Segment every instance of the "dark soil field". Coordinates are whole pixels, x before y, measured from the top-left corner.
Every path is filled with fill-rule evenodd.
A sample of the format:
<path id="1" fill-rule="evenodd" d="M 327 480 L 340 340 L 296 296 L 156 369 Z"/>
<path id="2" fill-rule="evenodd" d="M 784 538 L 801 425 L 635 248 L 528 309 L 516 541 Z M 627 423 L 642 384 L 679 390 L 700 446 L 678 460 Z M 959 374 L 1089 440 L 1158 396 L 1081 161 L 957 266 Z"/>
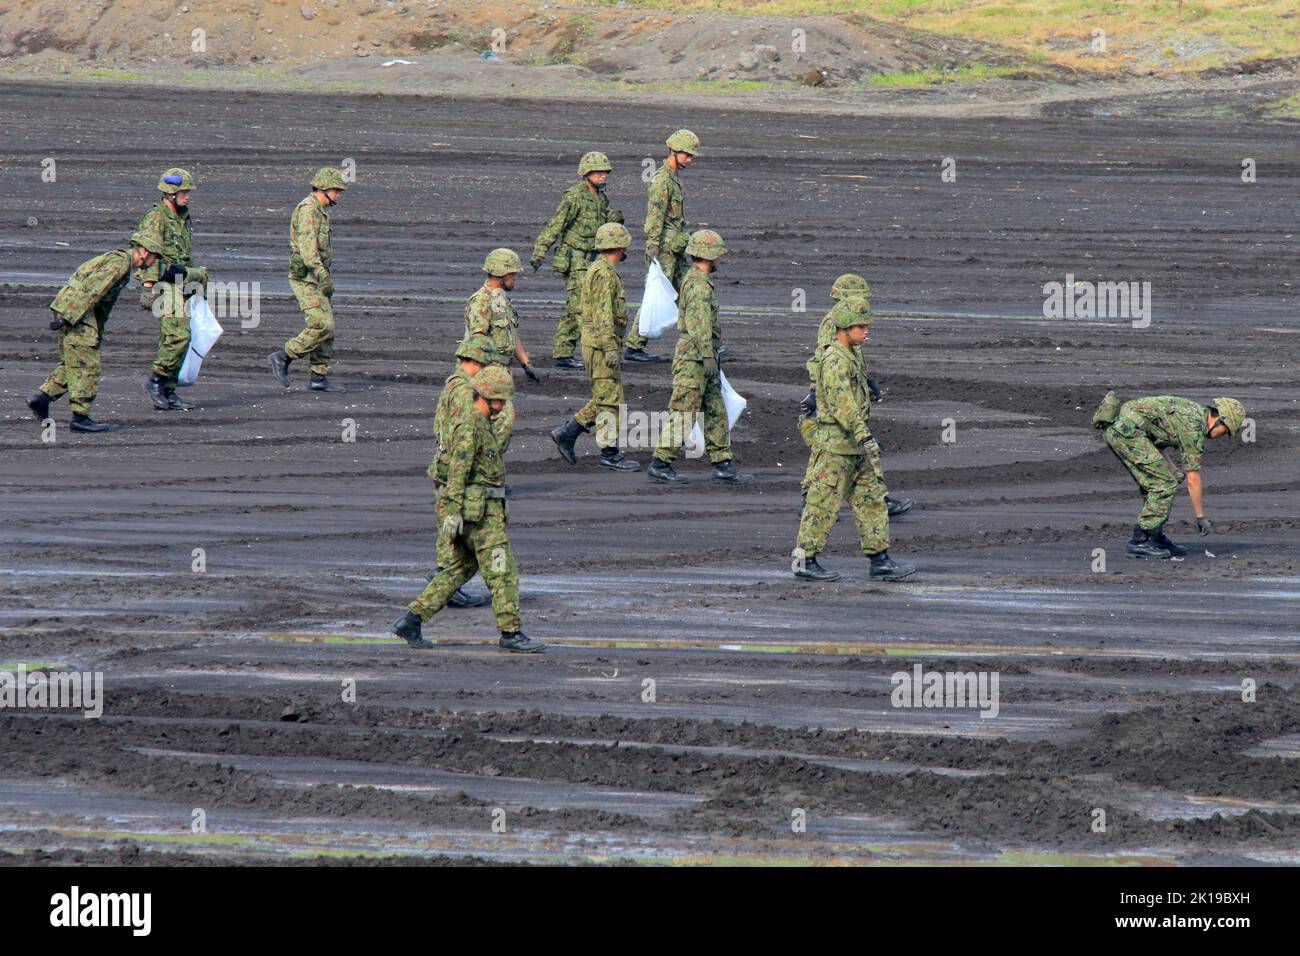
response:
<path id="1" fill-rule="evenodd" d="M 1118 119 L 1101 103 L 1073 102 L 1038 120 L 851 117 L 536 101 L 180 92 L 113 87 L 0 83 L 0 663 L 104 673 L 104 714 L 0 708 L 0 846 L 15 862 L 418 861 L 1300 863 L 1300 428 L 1300 294 L 1295 273 L 1300 172 L 1293 124 L 1220 118 L 1168 98 Z M 586 401 L 584 374 L 546 368 L 564 288 L 550 270 L 522 274 L 514 297 L 543 385 L 516 376 L 519 421 L 509 458 L 511 537 L 521 566 L 524 626 L 552 646 L 537 657 L 501 654 L 488 608 L 443 611 L 424 629 L 439 647 L 413 652 L 388 632 L 432 564 L 431 417 L 486 251 L 505 244 L 526 255 L 587 148 L 605 149 L 617 165 L 609 189 L 637 240 L 624 274 L 631 303 L 641 292 L 642 162 L 680 125 L 700 133 L 704 153 L 682 176 L 689 222 L 721 230 L 731 251 L 718 276 L 729 380 L 750 404 L 732 434 L 738 464 L 755 482 L 718 487 L 701 459 L 678 465 L 693 482 L 676 489 L 600 469 L 589 437 L 574 468 L 560 460 L 547 433 Z M 124 242 L 171 164 L 194 171 L 195 257 L 216 279 L 262 283 L 258 323 L 229 318 L 184 412 L 155 413 L 144 390 L 158 325 L 128 288 L 108 325 L 96 417 L 118 426 L 106 436 L 70 433 L 64 399 L 49 443 L 23 403 L 58 360 L 45 306 L 78 263 Z M 824 558 L 844 579 L 814 586 L 789 573 L 806 452 L 795 425 L 809 355 L 833 278 L 849 270 L 869 277 L 878 313 L 866 354 L 886 397 L 871 416 L 892 494 L 919 502 L 893 525 L 893 555 L 920 568 L 906 583 L 871 583 L 846 510 Z M 1252 439 L 1209 442 L 1203 475 L 1215 536 L 1198 538 L 1182 493 L 1167 530 L 1192 549 L 1182 562 L 1137 563 L 1122 548 L 1141 504 L 1131 480 L 1088 424 L 1109 387 L 1123 395 L 1236 396 L 1254 422 Z M 264 360 L 301 326 L 286 280 L 288 218 L 316 167 L 354 160 L 357 180 L 334 212 L 337 395 L 309 393 L 302 366 L 285 394 Z M 1044 284 L 1075 280 L 1150 282 L 1151 320 L 1043 318 Z M 999 708 L 893 707 L 891 676 L 915 668 L 998 677 Z M 624 384 L 633 411 L 667 408 L 669 365 L 629 366 Z"/>

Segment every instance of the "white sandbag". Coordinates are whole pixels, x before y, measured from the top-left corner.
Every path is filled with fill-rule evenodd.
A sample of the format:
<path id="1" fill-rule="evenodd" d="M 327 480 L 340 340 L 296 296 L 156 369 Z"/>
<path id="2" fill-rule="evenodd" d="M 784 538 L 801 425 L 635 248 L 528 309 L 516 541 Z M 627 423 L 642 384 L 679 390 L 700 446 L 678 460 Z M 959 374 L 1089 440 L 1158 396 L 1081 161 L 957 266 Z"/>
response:
<path id="1" fill-rule="evenodd" d="M 205 295 L 195 294 L 188 300 L 190 339 L 189 347 L 183 364 L 178 376 L 178 385 L 191 386 L 196 382 L 202 361 L 222 334 L 223 330 L 207 303 Z"/>
<path id="2" fill-rule="evenodd" d="M 653 339 L 660 337 L 665 329 L 676 324 L 678 319 L 678 313 L 676 304 L 677 293 L 663 271 L 657 260 L 653 260 L 648 270 L 638 320 L 638 330 L 641 335 Z"/>
<path id="3" fill-rule="evenodd" d="M 747 406 L 747 401 L 732 389 L 724 373 L 719 369 L 719 381 L 722 397 L 727 415 L 729 432 Z M 692 448 L 703 449 L 705 445 L 700 422 L 697 420 L 689 437 L 688 446 Z"/>

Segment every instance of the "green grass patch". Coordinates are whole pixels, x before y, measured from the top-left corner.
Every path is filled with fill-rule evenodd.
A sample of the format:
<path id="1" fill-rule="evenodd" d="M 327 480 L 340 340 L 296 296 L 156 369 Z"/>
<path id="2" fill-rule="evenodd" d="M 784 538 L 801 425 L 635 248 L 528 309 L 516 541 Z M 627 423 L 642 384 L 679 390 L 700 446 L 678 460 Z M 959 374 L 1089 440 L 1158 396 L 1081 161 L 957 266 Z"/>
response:
<path id="1" fill-rule="evenodd" d="M 872 75 L 868 81 L 868 86 L 906 89 L 934 86 L 950 83 L 977 83 L 986 82 L 1013 74 L 1024 74 L 1022 69 L 1010 67 L 991 67 L 981 63 L 953 70 L 925 69 L 926 70 L 896 71 Z"/>
<path id="2" fill-rule="evenodd" d="M 1280 118 L 1300 120 L 1300 91 L 1288 97 L 1277 101 L 1270 106 L 1267 111 L 1269 115 Z"/>
<path id="3" fill-rule="evenodd" d="M 74 71 L 73 75 L 86 78 L 105 79 L 117 81 L 140 82 L 149 79 L 143 74 L 135 71 L 101 68 L 95 68 L 86 70 Z"/>

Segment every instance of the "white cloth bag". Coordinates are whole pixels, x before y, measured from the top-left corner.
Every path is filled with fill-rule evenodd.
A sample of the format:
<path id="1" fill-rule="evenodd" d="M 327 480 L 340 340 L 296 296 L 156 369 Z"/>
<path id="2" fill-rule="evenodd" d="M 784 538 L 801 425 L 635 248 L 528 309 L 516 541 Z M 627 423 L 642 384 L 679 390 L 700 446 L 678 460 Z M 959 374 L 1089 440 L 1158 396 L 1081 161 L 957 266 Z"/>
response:
<path id="1" fill-rule="evenodd" d="M 638 320 L 638 332 L 651 340 L 660 337 L 665 329 L 676 324 L 678 319 L 677 301 L 677 293 L 663 271 L 657 260 L 653 260 L 648 270 Z"/>
<path id="2" fill-rule="evenodd" d="M 719 369 L 719 381 L 721 393 L 728 419 L 728 431 L 730 431 L 747 406 L 747 400 L 732 389 L 724 373 Z M 693 448 L 704 448 L 704 438 L 700 422 L 697 420 L 690 435 L 688 444 Z"/>
<path id="3" fill-rule="evenodd" d="M 224 331 L 210 309 L 204 295 L 196 294 L 190 298 L 188 304 L 190 339 L 189 347 L 183 364 L 178 376 L 178 385 L 183 386 L 190 386 L 196 383 L 202 361 Z"/>

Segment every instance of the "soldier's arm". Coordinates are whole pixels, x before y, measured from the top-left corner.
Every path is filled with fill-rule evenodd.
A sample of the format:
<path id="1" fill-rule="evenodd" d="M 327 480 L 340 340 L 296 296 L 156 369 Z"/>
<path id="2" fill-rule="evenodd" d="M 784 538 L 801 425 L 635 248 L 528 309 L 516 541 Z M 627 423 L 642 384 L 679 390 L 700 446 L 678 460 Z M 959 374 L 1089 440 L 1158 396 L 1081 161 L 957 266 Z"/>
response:
<path id="1" fill-rule="evenodd" d="M 664 227 L 664 222 L 669 200 L 669 185 L 662 177 L 655 177 L 650 186 L 648 196 L 646 217 L 643 229 L 647 245 L 647 255 L 652 249 L 657 255 Z"/>
<path id="2" fill-rule="evenodd" d="M 1203 501 L 1203 488 L 1200 471 L 1187 471 L 1186 479 L 1189 498 L 1192 505 L 1194 516 L 1198 518 L 1204 518 Z"/>
<path id="3" fill-rule="evenodd" d="M 568 193 L 566 192 L 550 221 L 539 235 L 533 249 L 532 260 L 539 260 L 544 257 L 546 253 L 572 221 L 575 213 Z"/>
<path id="4" fill-rule="evenodd" d="M 712 333 L 713 314 L 711 297 L 707 285 L 693 282 L 683 284 L 679 307 L 680 323 L 683 333 L 688 336 L 696 348 L 701 359 L 714 357 Z"/>
<path id="5" fill-rule="evenodd" d="M 597 334 L 596 348 L 606 351 L 619 351 L 620 343 L 614 328 L 617 290 L 613 278 L 602 268 L 591 273 L 589 295 L 594 313 L 591 317 L 592 325 Z"/>
<path id="6" fill-rule="evenodd" d="M 490 305 L 490 297 L 486 295 L 478 295 L 471 298 L 466 307 L 466 324 L 467 332 L 473 334 L 490 334 L 491 330 L 492 316 Z"/>
<path id="7" fill-rule="evenodd" d="M 454 427 L 448 458 L 449 463 L 448 480 L 443 492 L 448 508 L 455 513 L 463 513 L 465 490 L 468 478 L 477 450 L 477 442 L 476 433 L 472 422 L 463 420 Z M 479 414 L 476 408 L 471 414 Z"/>
<path id="8" fill-rule="evenodd" d="M 839 426 L 852 436 L 855 442 L 862 443 L 870 436 L 861 410 L 851 387 L 849 372 L 842 360 L 828 353 L 822 360 L 820 389 L 817 398 L 819 408 L 823 401 Z"/>
<path id="9" fill-rule="evenodd" d="M 304 264 L 319 284 L 328 278 L 328 272 L 322 261 L 317 237 L 318 215 L 307 206 L 301 206 L 295 211 L 296 226 L 295 233 L 298 238 L 298 252 Z"/>

